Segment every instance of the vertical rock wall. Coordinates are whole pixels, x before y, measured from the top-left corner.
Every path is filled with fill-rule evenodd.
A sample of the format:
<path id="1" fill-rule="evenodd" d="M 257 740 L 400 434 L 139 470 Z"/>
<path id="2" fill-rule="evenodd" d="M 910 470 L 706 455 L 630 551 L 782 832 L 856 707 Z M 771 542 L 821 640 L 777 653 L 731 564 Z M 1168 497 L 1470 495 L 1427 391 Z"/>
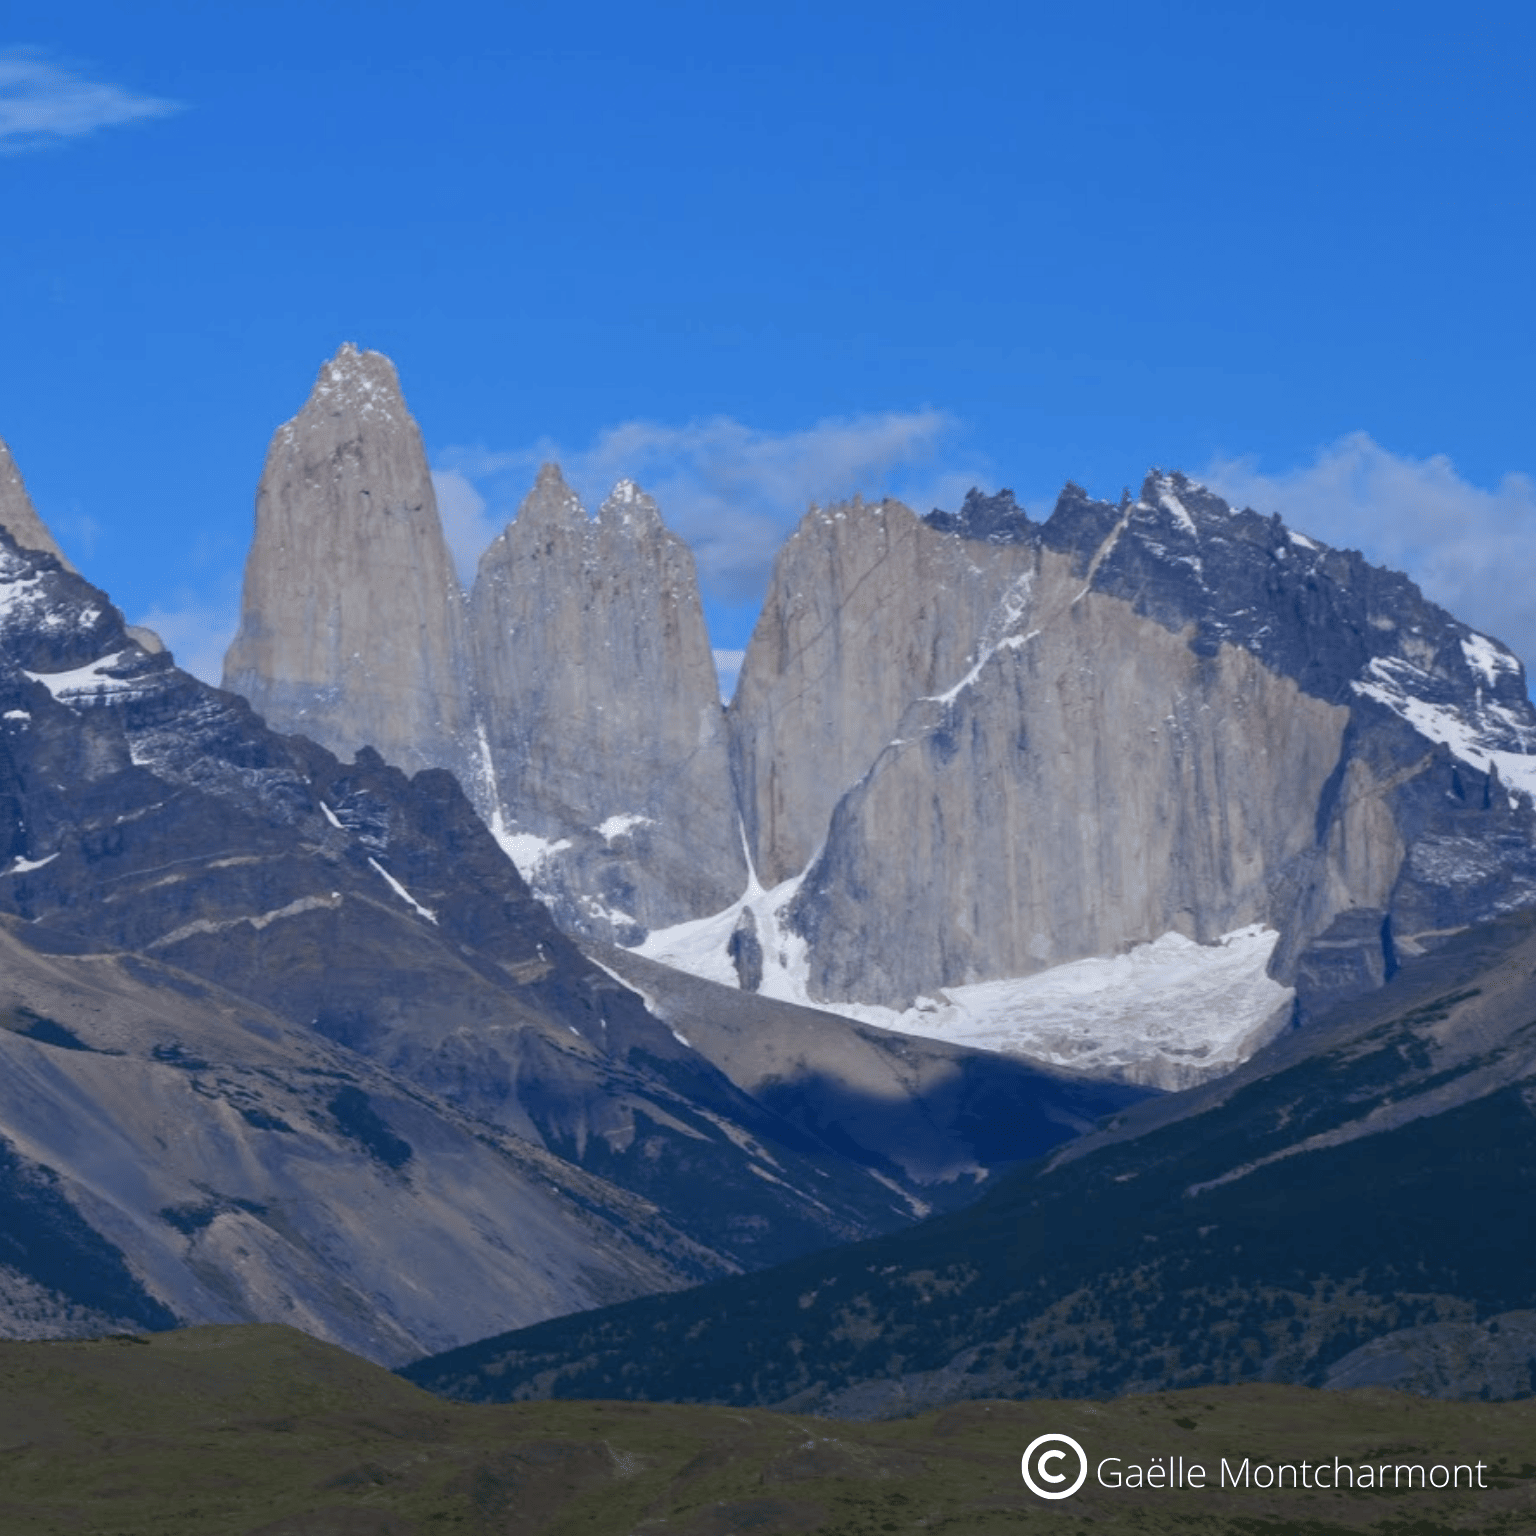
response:
<path id="1" fill-rule="evenodd" d="M 1174 931 L 1203 943 L 1247 924 L 1272 919 L 1277 884 L 1314 842 L 1315 805 L 1338 760 L 1348 710 L 1306 696 L 1236 646 L 1197 657 L 1180 636 L 1147 624 L 1120 600 L 1086 593 L 1063 557 L 1041 550 L 1029 601 L 980 667 L 950 694 L 914 702 L 866 775 L 837 807 L 823 854 L 809 872 L 794 912 L 810 943 L 814 995 L 907 1007 L 918 994 L 944 986 L 1026 974 L 1069 960 L 1116 953 Z"/>
<path id="2" fill-rule="evenodd" d="M 690 551 L 663 523 L 654 501 L 629 482 L 621 482 L 592 521 L 555 466 L 546 465 L 518 514 L 482 557 L 471 601 L 474 670 L 494 797 L 507 835 L 534 834 L 546 848 L 523 836 L 528 873 L 572 927 L 604 937 L 627 928 L 664 926 L 720 909 L 740 895 L 746 876 L 729 770 L 723 709 Z"/>
<path id="3" fill-rule="evenodd" d="M 366 744 L 406 771 L 443 765 L 468 778 L 464 748 L 471 724 L 462 596 L 442 532 L 420 432 L 406 408 L 393 365 L 385 357 L 347 344 L 323 367 L 304 409 L 273 438 L 257 493 L 255 536 L 246 566 L 239 630 L 226 657 L 223 686 L 246 696 L 275 729 L 303 734 L 348 757 Z"/>
<path id="4" fill-rule="evenodd" d="M 765 605 L 750 640 L 730 710 L 733 761 L 747 836 L 760 882 L 770 888 L 801 872 L 825 838 L 834 806 L 870 767 L 914 699 L 949 685 L 972 665 L 986 620 L 1029 565 L 1026 551 L 1012 547 L 969 548 L 962 539 L 937 535 L 898 501 L 855 501 L 809 512 L 778 555 Z"/>
<path id="5" fill-rule="evenodd" d="M 1150 475 L 1137 498 L 1101 503 L 1069 485 L 1047 523 L 1032 523 L 1005 492 L 923 520 L 895 501 L 813 508 L 781 551 L 729 713 L 722 712 L 692 558 L 643 492 L 623 481 L 592 520 L 552 465 L 485 556 L 466 605 L 443 544 L 420 440 L 387 360 L 347 347 L 325 368 L 305 410 L 275 437 L 260 490 L 242 619 L 225 677 L 276 724 L 348 752 L 367 742 L 399 765 L 455 770 L 521 870 L 570 932 L 619 942 L 718 912 L 722 953 L 745 986 L 799 964 L 811 997 L 901 1006 L 943 987 L 1016 976 L 1178 933 L 1202 942 L 1254 922 L 1282 931 L 1271 966 L 1314 1007 L 1380 983 L 1403 956 L 1466 922 L 1536 901 L 1536 723 L 1518 660 L 1425 601 L 1408 580 L 1227 504 L 1180 476 Z M 782 913 L 732 908 L 806 872 Z"/>

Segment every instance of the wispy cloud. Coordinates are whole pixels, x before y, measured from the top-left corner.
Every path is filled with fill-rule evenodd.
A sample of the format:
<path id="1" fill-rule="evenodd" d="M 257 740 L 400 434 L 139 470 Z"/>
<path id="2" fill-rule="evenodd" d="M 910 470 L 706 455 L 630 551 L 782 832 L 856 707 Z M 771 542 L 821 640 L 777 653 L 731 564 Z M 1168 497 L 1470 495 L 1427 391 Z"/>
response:
<path id="1" fill-rule="evenodd" d="M 167 115 L 181 110 L 181 103 L 140 94 L 88 76 L 51 60 L 38 50 L 27 48 L 0 49 L 0 153 L 17 153 L 38 149 L 87 135 L 100 129 Z"/>
<path id="2" fill-rule="evenodd" d="M 198 596 L 182 591 L 169 604 L 157 604 L 133 622 L 154 630 L 171 650 L 177 665 L 206 682 L 217 685 L 221 682 L 224 655 L 238 627 L 239 605 L 237 580 L 232 576 L 217 583 L 215 591 Z"/>
<path id="3" fill-rule="evenodd" d="M 1503 641 L 1525 660 L 1536 659 L 1536 485 L 1527 474 L 1508 474 L 1490 491 L 1463 479 L 1445 455 L 1419 459 L 1393 454 L 1363 432 L 1354 432 L 1323 449 L 1309 466 L 1277 474 L 1262 473 L 1252 458 L 1217 458 L 1199 476 L 1228 500 L 1267 513 L 1278 510 L 1290 526 L 1339 546 L 1357 548 L 1372 560 L 1406 572 L 1434 600 L 1471 625 Z"/>
<path id="4" fill-rule="evenodd" d="M 778 546 L 810 505 L 861 495 L 896 495 L 923 512 L 935 504 L 956 505 L 970 485 L 987 480 L 986 466 L 942 468 L 937 459 L 957 430 L 955 419 L 936 409 L 823 420 L 805 429 L 773 433 L 724 417 L 678 426 L 636 421 L 606 429 L 584 448 L 543 441 L 509 452 L 459 446 L 439 455 L 439 497 L 458 502 L 467 528 L 488 515 L 498 526 L 513 515 L 540 462 L 554 458 L 589 506 L 597 504 L 618 478 L 633 478 L 655 497 L 669 525 L 691 544 L 706 593 L 722 602 L 741 603 L 761 599 Z M 470 516 L 466 488 L 482 501 Z"/>
<path id="5" fill-rule="evenodd" d="M 432 470 L 431 476 L 445 539 L 462 582 L 467 589 L 473 583 L 479 559 L 505 523 L 493 518 L 486 500 L 464 474 L 457 470 Z"/>

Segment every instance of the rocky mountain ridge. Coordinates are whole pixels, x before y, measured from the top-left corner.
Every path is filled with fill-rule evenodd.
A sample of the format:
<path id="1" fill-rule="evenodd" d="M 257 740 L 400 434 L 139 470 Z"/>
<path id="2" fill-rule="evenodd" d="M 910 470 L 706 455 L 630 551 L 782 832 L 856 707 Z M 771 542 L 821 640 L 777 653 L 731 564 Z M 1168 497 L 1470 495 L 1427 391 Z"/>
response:
<path id="1" fill-rule="evenodd" d="M 472 593 L 444 600 L 469 618 L 470 658 L 439 685 L 469 724 L 433 747 L 566 930 L 582 940 L 640 945 L 648 956 L 776 997 L 910 1030 L 1004 1046 L 1045 1061 L 1174 1087 L 1227 1069 L 1275 1030 L 1384 983 L 1401 961 L 1460 927 L 1536 901 L 1536 721 L 1518 659 L 1425 600 L 1410 581 L 1222 500 L 1180 475 L 1152 472 L 1137 497 L 1100 503 L 1070 484 L 1045 523 L 1033 522 L 1006 492 L 923 518 L 892 500 L 812 508 L 783 547 L 728 710 L 718 706 L 693 563 L 645 495 L 625 481 L 594 522 L 550 466 L 487 555 Z M 1239 1013 L 1208 1009 L 1195 1026 L 1137 1023 L 1130 1000 L 1098 1010 L 1108 1035 L 1084 1051 L 1037 1015 L 1030 979 L 1071 963 L 1156 954 L 1183 940 L 1209 951 L 1243 941 L 1256 966 Z M 379 613 L 392 607 L 393 567 L 353 568 L 372 493 L 336 468 L 324 487 L 288 482 L 287 513 Z M 308 680 L 233 665 L 226 678 L 282 729 L 316 730 L 341 676 Z M 355 392 L 348 440 L 385 437 L 427 474 L 398 393 L 383 413 Z M 281 590 L 303 591 L 306 576 L 259 515 L 252 570 L 287 569 Z M 260 583 L 247 585 L 245 629 L 278 633 L 289 621 Z M 346 348 L 321 378 L 380 365 Z M 399 736 L 399 713 L 378 722 L 380 741 Z"/>
<path id="2" fill-rule="evenodd" d="M 888 1226 L 973 1194 L 997 1166 L 1055 1143 L 1094 1120 L 1101 1090 L 1016 1072 L 997 1082 L 1013 1105 L 1057 1108 L 1012 1149 L 977 1145 L 939 1091 L 971 1058 L 961 1051 L 885 1095 L 922 1120 L 938 1151 L 931 1168 L 902 1165 L 874 1135 L 840 1142 L 745 1090 L 614 975 L 588 961 L 550 920 L 445 770 L 403 774 L 365 746 L 346 764 L 305 737 L 276 735 L 239 697 L 202 684 L 133 636 L 108 598 L 44 549 L 25 548 L 0 526 L 0 1050 L 0 1156 L 8 1175 L 0 1274 L 0 1332 L 30 1334 L 237 1320 L 285 1321 L 390 1362 L 503 1325 L 685 1283 Z"/>
<path id="3" fill-rule="evenodd" d="M 1529 1397 L 1536 1388 L 1536 1305 L 1525 1240 L 1536 1161 L 1536 918 L 1528 911 L 1464 931 L 1436 952 L 1408 962 L 1386 987 L 1274 1042 L 1224 1079 L 1137 1105 L 1094 1134 L 1016 1172 L 975 1205 L 902 1232 L 744 1277 L 553 1322 L 411 1365 L 403 1374 L 435 1391 L 477 1401 L 615 1397 L 757 1406 L 851 1418 L 895 1417 L 966 1399 L 1110 1397 L 1260 1380 L 1342 1388 L 1391 1387 L 1448 1398 Z"/>

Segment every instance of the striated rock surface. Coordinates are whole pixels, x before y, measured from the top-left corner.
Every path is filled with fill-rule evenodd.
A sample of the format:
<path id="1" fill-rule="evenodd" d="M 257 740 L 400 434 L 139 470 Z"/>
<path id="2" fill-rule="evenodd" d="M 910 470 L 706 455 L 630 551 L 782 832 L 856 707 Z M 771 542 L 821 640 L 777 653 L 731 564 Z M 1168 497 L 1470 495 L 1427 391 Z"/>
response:
<path id="1" fill-rule="evenodd" d="M 645 946 L 650 956 L 784 1000 L 838 1006 L 906 1030 L 936 1029 L 1170 1087 L 1228 1068 L 1282 1023 L 1294 995 L 1301 1016 L 1384 983 L 1402 960 L 1467 924 L 1536 901 L 1536 723 L 1517 658 L 1425 600 L 1409 580 L 1227 504 L 1182 476 L 1152 472 L 1136 497 L 1101 503 L 1070 484 L 1045 523 L 1033 522 L 1006 491 L 922 518 L 893 500 L 812 509 L 781 551 L 730 709 L 721 711 L 692 559 L 642 491 L 624 481 L 592 519 L 552 465 L 484 557 L 466 608 L 448 566 L 420 447 L 386 360 L 343 348 L 299 418 L 275 438 L 262 486 L 242 624 L 225 675 L 276 723 L 346 752 L 367 741 L 404 768 L 449 767 L 563 930 L 583 939 Z M 969 992 L 1081 960 L 1138 954 L 1169 939 L 1211 946 L 1243 936 L 1242 954 L 1270 956 L 1242 986 L 1258 1002 L 1228 1029 L 1149 1020 L 1142 1039 L 1063 1040 L 1060 1018 L 1034 1028 L 1026 995 Z"/>
<path id="2" fill-rule="evenodd" d="M 306 737 L 274 733 L 241 699 L 203 684 L 135 641 L 105 594 L 0 529 L 0 1232 L 0 1334 L 281 1318 L 387 1361 L 522 1321 L 735 1271 L 906 1223 L 933 1178 L 962 1180 L 940 1197 L 956 1203 L 974 1188 L 968 1168 L 904 1168 L 864 1142 L 807 1124 L 793 1085 L 769 1103 L 745 1090 L 555 927 L 446 771 L 405 775 L 365 748 L 346 764 Z M 915 1090 L 909 1110 L 921 1118 L 947 1097 L 937 1080 Z M 987 1062 L 970 1062 L 967 1092 L 989 1101 Z M 1041 1083 L 1041 1113 L 1068 1100 Z M 994 1140 L 987 1166 L 1014 1154 Z"/>
<path id="3" fill-rule="evenodd" d="M 717 910 L 739 895 L 746 875 L 731 784 L 724 718 L 691 552 L 663 523 L 653 499 L 623 480 L 591 520 L 554 465 L 546 465 L 518 514 L 482 557 L 471 599 L 472 652 L 486 770 L 478 791 L 494 830 L 568 930 L 594 937 L 638 938 L 647 930 Z"/>
<path id="4" fill-rule="evenodd" d="M 1070 486 L 1047 524 L 1000 528 L 981 499 L 968 506 L 993 546 L 1026 562 L 984 624 L 975 656 L 917 696 L 830 817 L 822 851 L 793 901 L 788 920 L 807 942 L 810 996 L 906 1006 L 923 993 L 1121 950 L 1171 931 L 1204 943 L 1252 922 L 1281 930 L 1272 972 L 1297 986 L 1304 1011 L 1381 984 L 1400 960 L 1456 928 L 1536 900 L 1536 723 L 1517 658 L 1426 601 L 1407 579 L 1287 531 L 1278 520 L 1235 510 L 1182 477 L 1152 474 L 1135 502 L 1094 503 Z M 842 611 L 843 556 L 837 537 L 811 524 L 818 551 L 800 580 L 819 567 L 824 611 Z M 921 536 L 978 551 L 962 516 L 924 529 Z"/>
<path id="5" fill-rule="evenodd" d="M 778 555 L 764 609 L 751 637 L 730 711 L 733 758 L 746 833 L 759 879 L 769 889 L 800 873 L 821 845 L 838 799 L 868 770 L 913 698 L 942 686 L 967 670 L 989 615 L 1008 611 L 1008 593 L 1029 562 L 1025 550 L 971 548 L 959 538 L 939 538 L 898 501 L 855 501 L 809 512 Z"/>
<path id="6" fill-rule="evenodd" d="M 465 775 L 463 752 L 471 722 L 464 654 L 463 599 L 440 525 L 420 432 L 407 410 L 393 365 L 384 356 L 346 344 L 322 369 L 304 409 L 277 432 L 271 444 L 256 497 L 256 530 L 245 573 L 240 628 L 225 659 L 224 686 L 246 696 L 275 729 L 305 734 L 346 757 L 367 744 L 407 772 L 442 765 Z"/>

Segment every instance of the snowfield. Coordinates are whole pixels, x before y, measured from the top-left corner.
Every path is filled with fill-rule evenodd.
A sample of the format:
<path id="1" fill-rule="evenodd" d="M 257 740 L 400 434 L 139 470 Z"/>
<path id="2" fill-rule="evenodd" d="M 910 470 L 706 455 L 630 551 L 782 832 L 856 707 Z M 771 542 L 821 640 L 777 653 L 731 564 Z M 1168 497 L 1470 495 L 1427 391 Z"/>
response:
<path id="1" fill-rule="evenodd" d="M 715 915 L 651 933 L 636 952 L 675 968 L 734 987 L 739 984 L 727 947 L 744 911 L 751 911 L 763 952 L 762 995 L 832 1012 L 882 1028 L 1031 1059 L 1043 1065 L 1093 1077 L 1172 1089 L 1192 1085 L 1232 1070 L 1288 1022 L 1294 993 L 1266 973 L 1279 934 L 1259 924 L 1243 927 L 1206 946 L 1172 932 L 1117 956 L 1076 960 L 1030 976 L 949 987 L 902 1010 L 854 1002 L 826 1002 L 809 995 L 806 941 L 786 928 L 780 916 L 799 887 L 799 876 L 767 892 L 754 881 L 742 899 Z"/>

